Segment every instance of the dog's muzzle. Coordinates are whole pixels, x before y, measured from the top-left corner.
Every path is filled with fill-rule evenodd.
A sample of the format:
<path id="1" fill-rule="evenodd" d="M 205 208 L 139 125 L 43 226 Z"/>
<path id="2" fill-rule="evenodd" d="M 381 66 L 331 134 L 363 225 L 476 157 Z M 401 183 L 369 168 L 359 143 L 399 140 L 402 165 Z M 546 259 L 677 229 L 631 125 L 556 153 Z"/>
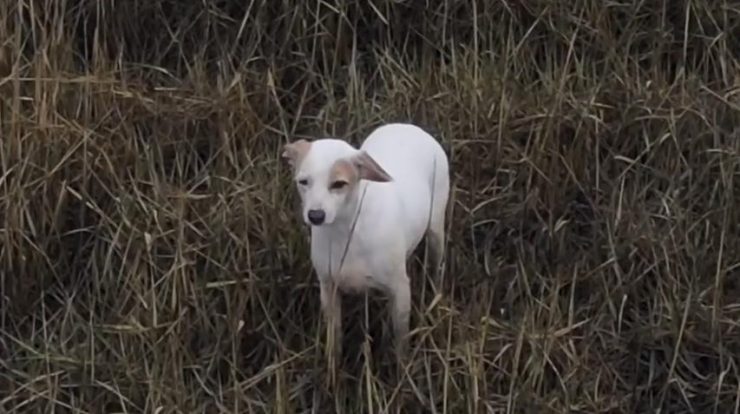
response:
<path id="1" fill-rule="evenodd" d="M 324 211 L 322 210 L 309 210 L 307 214 L 307 217 L 310 223 L 314 225 L 320 225 L 325 221 L 326 215 Z"/>

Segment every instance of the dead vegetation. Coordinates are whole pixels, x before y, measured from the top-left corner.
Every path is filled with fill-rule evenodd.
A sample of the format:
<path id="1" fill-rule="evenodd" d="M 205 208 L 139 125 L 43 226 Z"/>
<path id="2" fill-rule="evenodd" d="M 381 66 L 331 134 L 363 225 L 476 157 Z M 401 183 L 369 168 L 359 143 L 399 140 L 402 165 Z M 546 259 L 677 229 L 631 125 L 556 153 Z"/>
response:
<path id="1" fill-rule="evenodd" d="M 128 0 L 124 1 L 13 0 L 0 3 L 0 412 L 279 412 L 521 412 L 738 412 L 740 404 L 740 176 L 740 5 L 730 1 L 390 1 L 349 2 Z M 327 386 L 318 291 L 286 166 L 279 160 L 279 148 L 289 140 L 330 134 L 358 143 L 373 127 L 388 121 L 411 121 L 430 129 L 450 151 L 455 189 L 444 295 L 435 295 L 418 262 L 415 266 L 412 358 L 400 379 L 388 374 L 379 307 L 361 298 L 355 301 L 352 353 L 336 388 Z"/>

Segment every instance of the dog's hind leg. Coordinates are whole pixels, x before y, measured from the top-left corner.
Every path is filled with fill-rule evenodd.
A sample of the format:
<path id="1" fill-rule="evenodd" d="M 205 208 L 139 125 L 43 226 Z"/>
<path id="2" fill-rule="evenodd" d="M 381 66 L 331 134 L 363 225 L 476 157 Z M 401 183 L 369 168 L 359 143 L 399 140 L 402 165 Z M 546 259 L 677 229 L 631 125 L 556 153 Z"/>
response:
<path id="1" fill-rule="evenodd" d="M 430 226 L 426 233 L 426 237 L 428 249 L 430 256 L 430 262 L 432 266 L 434 277 L 437 283 L 441 283 L 442 279 L 444 262 L 445 248 L 445 238 L 444 215 L 442 218 L 431 222 Z"/>
<path id="2" fill-rule="evenodd" d="M 449 168 L 447 162 L 440 156 L 435 162 L 432 183 L 432 187 L 430 212 L 428 228 L 426 232 L 426 242 L 431 258 L 431 264 L 433 267 L 433 276 L 438 286 L 441 287 L 445 262 L 445 248 L 446 236 L 445 226 L 449 200 L 450 196 L 450 189 Z"/>

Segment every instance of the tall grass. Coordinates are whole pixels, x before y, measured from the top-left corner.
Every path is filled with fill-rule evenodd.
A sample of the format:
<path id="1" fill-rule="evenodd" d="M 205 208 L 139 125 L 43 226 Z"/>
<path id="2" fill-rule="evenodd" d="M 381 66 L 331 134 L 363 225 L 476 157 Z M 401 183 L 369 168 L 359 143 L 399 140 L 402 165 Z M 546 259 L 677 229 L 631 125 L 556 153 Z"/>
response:
<path id="1" fill-rule="evenodd" d="M 739 412 L 740 387 L 740 5 L 729 0 L 655 1 L 346 1 L 10 0 L 0 3 L 0 412 L 25 412 L 428 412 L 432 413 L 495 412 Z M 317 283 L 310 267 L 306 230 L 299 220 L 289 171 L 279 157 L 282 144 L 301 137 L 338 136 L 357 144 L 376 126 L 392 120 L 418 123 L 440 139 L 450 154 L 453 180 L 446 281 L 439 296 L 433 293 L 418 256 L 411 270 L 414 287 L 411 350 L 408 363 L 394 376 L 385 340 L 387 314 L 377 297 L 349 299 L 347 355 L 337 385 L 327 381 Z"/>

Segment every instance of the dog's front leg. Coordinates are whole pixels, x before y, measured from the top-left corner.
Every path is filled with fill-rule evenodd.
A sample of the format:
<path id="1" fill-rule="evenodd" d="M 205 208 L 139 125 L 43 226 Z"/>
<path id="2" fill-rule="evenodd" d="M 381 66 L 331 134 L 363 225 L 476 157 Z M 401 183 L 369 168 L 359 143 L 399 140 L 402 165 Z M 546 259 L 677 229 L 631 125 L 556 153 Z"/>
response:
<path id="1" fill-rule="evenodd" d="M 391 297 L 390 305 L 394 331 L 396 350 L 399 356 L 405 355 L 407 344 L 409 329 L 411 305 L 410 282 L 404 267 L 395 275 L 393 286 L 390 293 Z"/>
<path id="2" fill-rule="evenodd" d="M 320 281 L 320 287 L 321 291 L 320 295 L 322 310 L 325 318 L 327 329 L 327 338 L 328 354 L 330 359 L 330 363 L 334 363 L 333 358 L 339 359 L 341 357 L 342 321 L 341 299 L 340 294 L 336 288 L 336 284 L 332 282 L 329 278 L 322 278 Z"/>

